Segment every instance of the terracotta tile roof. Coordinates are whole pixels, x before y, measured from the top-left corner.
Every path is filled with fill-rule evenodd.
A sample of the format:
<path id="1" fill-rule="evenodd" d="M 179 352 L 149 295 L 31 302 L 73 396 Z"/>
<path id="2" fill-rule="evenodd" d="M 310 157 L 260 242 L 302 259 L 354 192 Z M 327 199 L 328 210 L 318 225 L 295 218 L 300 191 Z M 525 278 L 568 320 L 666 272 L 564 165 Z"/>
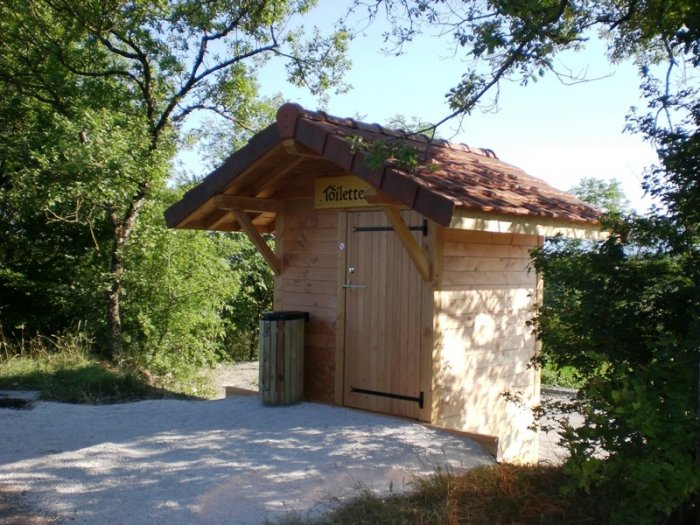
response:
<path id="1" fill-rule="evenodd" d="M 353 173 L 377 189 L 441 225 L 449 225 L 455 211 L 548 219 L 569 223 L 596 225 L 600 214 L 595 208 L 498 159 L 493 151 L 437 140 L 347 118 L 338 118 L 322 112 L 309 111 L 296 104 L 285 104 L 278 110 L 276 123 L 254 137 L 247 146 L 236 152 L 219 168 L 166 212 L 166 222 L 173 227 L 182 226 L 188 215 L 217 193 L 230 193 L 236 178 L 254 162 L 281 143 L 291 141 L 304 147 L 324 161 L 329 161 L 346 171 Z M 418 163 L 414 168 L 408 168 L 391 158 L 378 166 L 371 161 L 368 149 L 379 143 L 388 143 L 404 150 L 413 150 Z"/>

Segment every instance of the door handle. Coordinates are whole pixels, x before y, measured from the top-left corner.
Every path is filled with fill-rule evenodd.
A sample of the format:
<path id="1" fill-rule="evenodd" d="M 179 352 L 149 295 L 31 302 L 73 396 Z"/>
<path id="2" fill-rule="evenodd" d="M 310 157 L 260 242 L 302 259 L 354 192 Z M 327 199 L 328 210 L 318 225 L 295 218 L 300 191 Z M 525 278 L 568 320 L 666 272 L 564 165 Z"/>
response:
<path id="1" fill-rule="evenodd" d="M 344 283 L 342 287 L 345 289 L 362 289 L 366 288 L 366 285 L 358 284 L 352 284 L 349 279 L 348 282 Z"/>

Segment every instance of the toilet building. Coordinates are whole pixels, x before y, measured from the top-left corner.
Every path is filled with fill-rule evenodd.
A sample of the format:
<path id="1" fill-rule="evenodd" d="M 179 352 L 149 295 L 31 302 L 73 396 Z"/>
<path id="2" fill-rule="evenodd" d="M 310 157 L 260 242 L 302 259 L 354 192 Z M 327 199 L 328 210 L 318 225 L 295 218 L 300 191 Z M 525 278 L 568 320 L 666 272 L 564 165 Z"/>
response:
<path id="1" fill-rule="evenodd" d="M 530 409 L 539 403 L 539 373 L 529 365 L 538 345 L 527 322 L 532 317 L 543 286 L 531 265 L 529 250 L 542 244 L 545 236 L 597 237 L 597 210 L 498 159 L 492 151 L 472 148 L 306 110 L 292 103 L 281 106 L 275 123 L 259 133 L 166 212 L 166 223 L 175 228 L 246 232 L 275 273 L 274 309 L 308 311 L 304 349 L 304 398 L 412 418 L 434 425 L 468 433 L 490 447 L 500 460 L 524 462 L 537 460 L 538 442 Z M 261 234 L 274 232 L 275 248 L 270 250 Z"/>

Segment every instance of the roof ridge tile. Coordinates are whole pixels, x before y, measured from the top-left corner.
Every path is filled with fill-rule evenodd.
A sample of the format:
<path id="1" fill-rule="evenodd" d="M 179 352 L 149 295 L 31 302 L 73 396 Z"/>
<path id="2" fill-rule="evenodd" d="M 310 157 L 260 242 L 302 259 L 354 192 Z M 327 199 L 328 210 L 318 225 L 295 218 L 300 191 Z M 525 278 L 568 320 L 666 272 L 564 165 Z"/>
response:
<path id="1" fill-rule="evenodd" d="M 494 150 L 487 148 L 480 148 L 472 147 L 464 143 L 456 143 L 443 139 L 430 137 L 423 133 L 414 133 L 405 129 L 385 127 L 377 123 L 369 123 L 350 118 L 339 117 L 328 113 L 322 110 L 315 111 L 306 109 L 296 103 L 286 103 L 279 109 L 288 108 L 296 113 L 296 118 L 304 118 L 319 122 L 324 121 L 330 124 L 338 126 L 345 126 L 364 131 L 394 138 L 408 140 L 412 140 L 419 143 L 447 147 L 454 150 L 463 151 L 480 155 L 485 157 L 499 159 Z"/>

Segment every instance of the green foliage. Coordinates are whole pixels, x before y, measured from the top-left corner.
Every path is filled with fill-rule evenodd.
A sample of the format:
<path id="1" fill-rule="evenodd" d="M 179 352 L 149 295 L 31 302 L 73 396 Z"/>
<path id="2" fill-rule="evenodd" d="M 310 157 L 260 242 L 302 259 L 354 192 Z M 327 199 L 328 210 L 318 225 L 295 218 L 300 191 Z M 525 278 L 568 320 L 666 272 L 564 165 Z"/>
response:
<path id="1" fill-rule="evenodd" d="M 91 182 L 95 164 L 106 160 L 101 152 L 87 152 L 80 142 L 78 135 L 82 128 L 43 106 L 38 106 L 5 89 L 0 85 L 0 107 L 0 125 L 9 132 L 0 134 L 0 225 L 0 313 L 8 336 L 16 330 L 49 334 L 62 331 L 81 321 L 96 330 L 103 322 L 104 310 L 94 307 L 102 302 L 105 285 L 104 273 L 108 266 L 108 256 L 104 250 L 110 238 L 104 213 L 82 189 Z"/>
<path id="2" fill-rule="evenodd" d="M 410 135 L 420 133 L 425 134 L 430 139 L 437 138 L 436 133 L 437 130 L 433 124 L 424 121 L 419 117 L 414 115 L 409 118 L 403 115 L 396 114 L 388 119 L 385 125 L 394 129 L 403 131 Z"/>
<path id="3" fill-rule="evenodd" d="M 425 32 L 437 32 L 453 39 L 456 55 L 466 64 L 471 64 L 446 95 L 454 116 L 467 114 L 480 104 L 490 108 L 498 101 L 500 81 L 517 81 L 524 86 L 548 74 L 569 80 L 585 80 L 571 75 L 570 71 L 558 71 L 556 56 L 564 51 L 582 49 L 595 31 L 608 42 L 608 60 L 615 62 L 631 58 L 646 66 L 670 59 L 681 60 L 683 56 L 697 56 L 700 27 L 695 0 L 659 0 L 583 1 L 535 0 L 478 2 L 474 0 L 459 2 L 420 0 L 382 0 L 369 3 L 357 0 L 353 3 L 356 9 L 366 11 L 372 19 L 384 13 L 391 27 L 385 37 L 397 52 L 402 52 L 416 35 Z"/>
<path id="4" fill-rule="evenodd" d="M 95 327 L 96 343 L 114 358 L 157 344 L 176 344 L 170 353 L 188 361 L 208 361 L 209 357 L 194 358 L 198 351 L 210 356 L 211 339 L 221 340 L 221 333 L 208 322 L 193 321 L 210 314 L 161 313 L 168 301 L 143 279 L 144 270 L 168 266 L 138 251 L 131 235 L 140 235 L 139 241 L 171 254 L 187 250 L 154 227 L 153 216 L 140 225 L 142 213 L 163 208 L 166 180 L 178 142 L 186 142 L 185 122 L 193 112 L 208 111 L 234 123 L 236 139 L 254 131 L 267 107 L 258 98 L 253 78 L 258 67 L 274 56 L 288 62 L 290 79 L 318 93 L 340 84 L 340 76 L 348 65 L 344 57 L 348 37 L 343 29 L 324 36 L 317 30 L 307 37 L 290 23 L 295 15 L 306 13 L 313 2 L 280 0 L 265 2 L 234 0 L 128 3 L 79 1 L 68 4 L 47 1 L 9 0 L 0 4 L 0 99 L 0 121 L 11 133 L 1 135 L 0 182 L 3 188 L 0 233 L 9 242 L 0 255 L 0 289 L 8 294 L 0 303 L 1 313 L 11 315 L 11 326 L 28 326 L 43 332 L 51 326 L 60 329 L 77 320 L 85 320 Z M 147 308 L 125 286 L 154 298 L 157 303 Z M 168 284 L 179 282 L 183 293 L 173 292 L 175 298 L 188 296 L 188 283 L 173 278 Z M 217 275 L 219 260 L 202 256 L 212 273 Z M 220 242 L 211 238 L 204 252 Z M 204 279 L 206 269 L 192 274 Z M 164 326 L 173 331 L 169 339 L 163 331 Z M 145 232 L 151 232 L 156 238 L 147 241 Z M 190 301 L 190 308 L 202 306 Z"/>
<path id="5" fill-rule="evenodd" d="M 567 366 L 557 367 L 547 359 L 546 355 L 541 363 L 540 361 L 541 371 L 541 383 L 547 386 L 568 388 L 579 389 L 582 384 L 581 375 L 578 370 L 571 366 Z"/>
<path id="6" fill-rule="evenodd" d="M 651 245 L 641 246 L 622 241 L 619 229 L 610 239 L 591 250 L 566 243 L 546 245 L 535 257 L 535 265 L 545 278 L 559 283 L 559 292 L 544 305 L 537 319 L 538 334 L 549 350 L 547 358 L 560 367 L 573 366 L 583 378 L 582 399 L 576 406 L 585 414 L 585 425 L 578 430 L 570 429 L 566 436 L 572 456 L 566 468 L 582 487 L 602 487 L 617 497 L 612 519 L 616 522 L 655 523 L 686 502 L 700 487 L 700 474 L 695 463 L 697 423 L 696 415 L 698 370 L 698 297 L 697 270 L 685 254 L 676 254 L 658 249 L 663 237 Z M 620 223 L 620 229 L 631 235 L 638 229 L 649 235 L 645 221 Z M 597 459 L 594 454 L 601 449 L 607 456 L 605 460 Z"/>
<path id="7" fill-rule="evenodd" d="M 611 214 L 620 214 L 629 212 L 630 204 L 621 187 L 620 182 L 615 179 L 607 181 L 591 177 L 581 179 L 578 185 L 567 191 L 583 201 L 593 205 L 604 213 Z"/>
<path id="8" fill-rule="evenodd" d="M 238 361 L 247 360 L 253 360 L 257 357 L 259 329 L 259 320 L 263 312 L 272 309 L 272 304 L 274 288 L 274 280 L 272 271 L 250 240 L 242 234 L 237 234 L 232 241 L 236 247 L 230 259 L 231 270 L 239 277 L 239 291 L 229 300 L 225 313 L 226 327 L 223 353 L 226 358 Z"/>
<path id="9" fill-rule="evenodd" d="M 368 140 L 363 137 L 358 136 L 349 137 L 350 139 L 353 151 L 363 151 L 366 155 L 365 161 L 370 169 L 379 169 L 386 164 L 392 164 L 405 171 L 412 172 L 416 169 L 419 163 L 419 152 L 414 148 L 407 145 L 403 142 L 388 140 Z"/>
<path id="10" fill-rule="evenodd" d="M 126 340 L 126 358 L 160 376 L 188 377 L 196 369 L 213 363 L 216 359 L 224 337 L 224 321 L 222 314 L 226 304 L 238 292 L 238 277 L 231 269 L 227 259 L 236 247 L 224 235 L 197 231 L 176 231 L 168 229 L 162 222 L 162 212 L 180 194 L 168 190 L 169 195 L 151 201 L 144 210 L 126 251 L 126 261 L 131 269 L 124 277 L 123 309 Z"/>
<path id="11" fill-rule="evenodd" d="M 613 220 L 628 211 L 628 201 L 616 180 L 607 181 L 590 177 L 582 179 L 579 184 L 567 191 L 580 199 L 595 206 L 605 214 L 603 221 L 608 221 L 607 215 Z M 552 358 L 558 351 L 557 347 L 550 347 L 550 341 L 569 338 L 571 334 L 562 332 L 556 337 L 552 336 L 543 341 L 541 354 L 538 359 L 542 372 L 541 377 L 543 384 L 557 386 L 577 388 L 581 386 L 581 375 L 574 366 L 566 365 L 559 367 Z M 554 304 L 561 308 L 569 300 L 575 299 L 567 295 L 571 292 L 564 283 L 559 280 L 560 276 L 556 272 L 551 272 L 544 281 L 543 303 L 546 310 Z M 560 239 L 555 240 L 545 239 L 545 250 L 555 246 L 557 252 L 564 253 L 573 253 L 593 247 L 590 242 L 577 239 Z M 566 330 L 563 325 L 553 324 L 547 328 L 552 334 L 558 330 Z"/>

